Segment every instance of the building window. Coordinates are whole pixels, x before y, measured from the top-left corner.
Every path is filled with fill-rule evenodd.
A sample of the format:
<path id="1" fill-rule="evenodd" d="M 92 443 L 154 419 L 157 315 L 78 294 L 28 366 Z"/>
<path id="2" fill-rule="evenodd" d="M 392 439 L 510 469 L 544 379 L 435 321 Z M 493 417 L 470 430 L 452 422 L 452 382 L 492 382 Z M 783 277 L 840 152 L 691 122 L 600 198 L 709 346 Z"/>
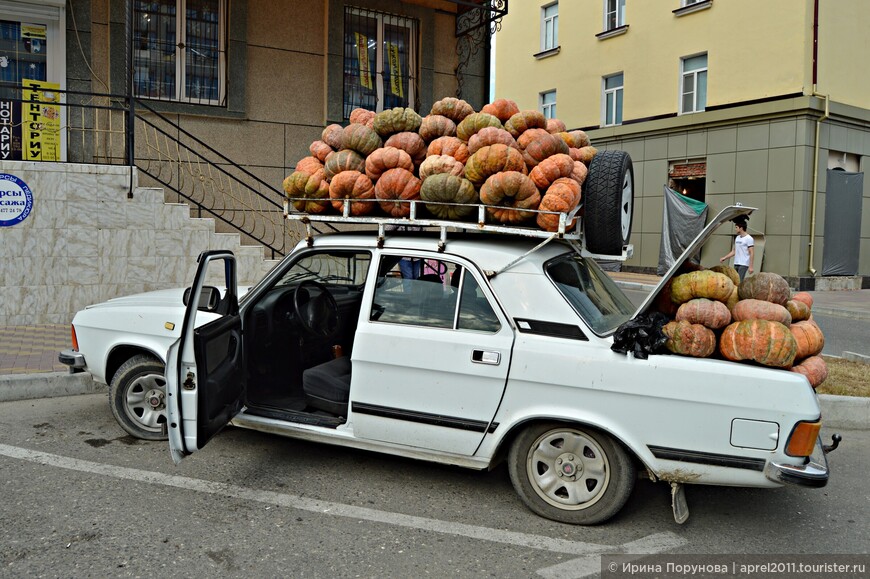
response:
<path id="1" fill-rule="evenodd" d="M 541 8 L 541 51 L 551 50 L 559 46 L 558 37 L 558 2 Z"/>
<path id="2" fill-rule="evenodd" d="M 605 126 L 618 125 L 622 123 L 623 113 L 623 73 L 622 73 L 603 78 L 603 100 L 604 116 L 603 123 Z"/>
<path id="3" fill-rule="evenodd" d="M 699 3 L 709 1 L 707 0 L 681 0 L 681 6 L 684 7 Z"/>
<path id="4" fill-rule="evenodd" d="M 707 82 L 707 54 L 695 56 L 681 59 L 682 72 L 681 77 L 681 114 L 704 111 L 706 106 Z"/>
<path id="5" fill-rule="evenodd" d="M 140 97 L 210 105 L 226 105 L 226 0 L 133 0 L 134 31 L 133 42 L 134 68 L 134 94 Z"/>
<path id="6" fill-rule="evenodd" d="M 605 0 L 604 15 L 604 31 L 611 30 L 625 26 L 625 0 Z"/>
<path id="7" fill-rule="evenodd" d="M 556 90 L 549 91 L 540 93 L 539 102 L 540 100 L 540 109 L 544 116 L 548 119 L 556 118 Z"/>
<path id="8" fill-rule="evenodd" d="M 364 108 L 378 112 L 395 107 L 416 108 L 416 96 L 419 73 L 417 58 L 418 30 L 417 21 L 399 16 L 354 8 L 346 7 L 344 33 L 344 85 L 343 118 L 349 120 L 350 112 L 356 108 Z"/>

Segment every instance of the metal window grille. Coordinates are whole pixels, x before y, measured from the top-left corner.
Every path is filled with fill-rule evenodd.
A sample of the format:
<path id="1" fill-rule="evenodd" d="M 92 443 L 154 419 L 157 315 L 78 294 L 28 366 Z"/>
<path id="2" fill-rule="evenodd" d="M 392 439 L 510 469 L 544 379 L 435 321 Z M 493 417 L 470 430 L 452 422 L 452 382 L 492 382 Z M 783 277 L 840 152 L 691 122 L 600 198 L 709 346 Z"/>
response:
<path id="1" fill-rule="evenodd" d="M 346 121 L 354 108 L 363 108 L 377 112 L 396 107 L 419 108 L 417 97 L 419 91 L 418 38 L 418 21 L 406 17 L 352 7 L 345 7 L 344 19 L 343 116 Z"/>

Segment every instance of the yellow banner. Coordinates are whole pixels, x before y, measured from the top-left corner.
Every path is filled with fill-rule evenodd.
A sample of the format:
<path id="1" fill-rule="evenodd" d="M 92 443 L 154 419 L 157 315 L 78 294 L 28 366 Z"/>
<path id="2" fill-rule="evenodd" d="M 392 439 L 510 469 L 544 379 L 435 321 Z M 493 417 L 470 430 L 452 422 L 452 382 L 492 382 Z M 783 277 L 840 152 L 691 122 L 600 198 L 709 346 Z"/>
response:
<path id="1" fill-rule="evenodd" d="M 366 36 L 359 33 L 354 33 L 357 47 L 359 67 L 360 85 L 370 90 L 373 88 L 368 56 L 368 39 Z"/>
<path id="2" fill-rule="evenodd" d="M 21 23 L 21 37 L 24 38 L 45 40 L 47 38 L 46 33 L 46 26 L 35 24 L 29 24 Z"/>
<path id="3" fill-rule="evenodd" d="M 59 84 L 36 80 L 24 79 L 22 83 L 23 87 L 22 96 L 22 156 L 24 160 L 60 161 L 60 106 L 52 103 L 60 103 Z"/>
<path id="4" fill-rule="evenodd" d="M 401 98 L 404 98 L 403 86 L 400 61 L 399 46 L 393 43 L 387 43 L 390 69 L 391 89 L 392 94 Z"/>

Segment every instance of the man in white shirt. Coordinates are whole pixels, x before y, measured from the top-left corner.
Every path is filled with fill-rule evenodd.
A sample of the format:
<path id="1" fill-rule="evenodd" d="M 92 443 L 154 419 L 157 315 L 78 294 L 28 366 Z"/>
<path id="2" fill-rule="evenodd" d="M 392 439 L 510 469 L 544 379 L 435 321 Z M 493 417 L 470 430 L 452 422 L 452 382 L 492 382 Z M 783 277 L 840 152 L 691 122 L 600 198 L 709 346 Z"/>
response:
<path id="1" fill-rule="evenodd" d="M 747 232 L 747 217 L 738 217 L 733 220 L 737 234 L 735 238 L 734 248 L 727 254 L 719 259 L 721 263 L 734 256 L 734 266 L 738 273 L 742 282 L 748 270 L 749 275 L 754 273 L 753 263 L 754 257 L 754 240 Z"/>

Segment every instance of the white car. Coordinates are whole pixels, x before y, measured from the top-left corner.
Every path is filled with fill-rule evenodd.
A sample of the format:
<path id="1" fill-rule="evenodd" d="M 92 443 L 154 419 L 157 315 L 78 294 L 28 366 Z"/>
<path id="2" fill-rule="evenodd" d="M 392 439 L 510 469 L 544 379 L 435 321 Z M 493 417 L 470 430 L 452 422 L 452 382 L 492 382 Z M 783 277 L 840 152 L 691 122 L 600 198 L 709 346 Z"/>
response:
<path id="1" fill-rule="evenodd" d="M 819 488 L 828 482 L 827 458 L 818 435 L 822 420 L 817 396 L 803 375 L 759 366 L 670 355 L 635 356 L 612 351 L 614 333 L 621 324 L 647 311 L 658 289 L 637 309 L 576 241 L 476 233 L 398 232 L 385 235 L 380 231 L 317 235 L 302 243 L 240 300 L 236 290 L 234 256 L 223 250 L 203 253 L 191 292 L 204 298 L 183 308 L 181 290 L 118 299 L 80 311 L 72 322 L 79 346 L 60 357 L 111 384 L 112 411 L 129 433 L 152 440 L 167 435 L 175 462 L 200 449 L 228 423 L 275 434 L 484 470 L 506 459 L 514 487 L 525 505 L 544 517 L 568 523 L 593 524 L 608 520 L 626 503 L 639 473 L 670 484 L 675 516 L 680 523 L 688 516 L 683 483 L 774 488 L 788 483 Z M 740 206 L 724 209 L 685 252 L 683 258 L 694 254 L 717 226 L 752 210 Z M 216 269 L 226 293 L 206 285 L 207 276 Z"/>

